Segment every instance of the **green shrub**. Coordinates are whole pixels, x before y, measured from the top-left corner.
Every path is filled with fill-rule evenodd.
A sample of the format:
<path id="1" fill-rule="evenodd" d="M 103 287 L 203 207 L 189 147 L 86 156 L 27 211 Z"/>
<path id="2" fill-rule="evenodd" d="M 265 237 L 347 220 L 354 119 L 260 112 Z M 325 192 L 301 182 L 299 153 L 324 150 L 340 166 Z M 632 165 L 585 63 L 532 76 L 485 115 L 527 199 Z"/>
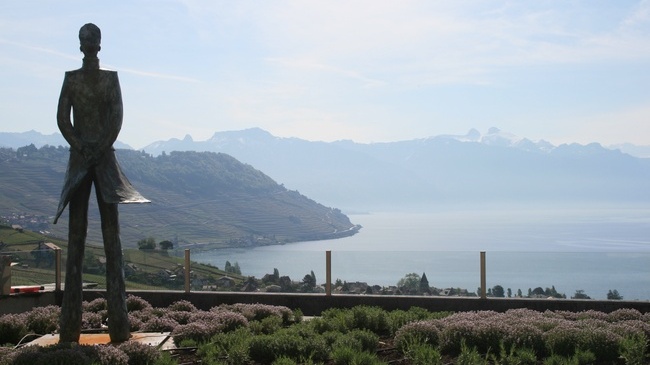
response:
<path id="1" fill-rule="evenodd" d="M 593 353 L 599 361 L 613 361 L 619 358 L 619 349 L 622 339 L 619 335 L 612 332 L 605 328 L 592 328 L 588 327 L 582 329 L 579 338 L 579 349 L 583 349 Z"/>
<path id="2" fill-rule="evenodd" d="M 388 321 L 388 316 L 386 311 L 378 307 L 362 306 L 357 306 L 352 308 L 352 329 L 365 329 L 373 332 L 379 335 L 388 335 L 390 332 L 390 325 Z"/>
<path id="3" fill-rule="evenodd" d="M 461 342 L 460 352 L 456 359 L 456 365 L 480 365 L 488 363 L 487 359 L 482 357 L 482 356 L 475 347 L 469 347 L 463 339 Z"/>
<path id="4" fill-rule="evenodd" d="M 273 316 L 262 319 L 259 323 L 261 325 L 259 334 L 271 334 L 281 329 L 283 322 L 282 318 Z"/>
<path id="5" fill-rule="evenodd" d="M 360 352 L 353 348 L 346 346 L 341 346 L 333 349 L 331 357 L 334 365 L 378 365 L 385 364 L 378 359 L 376 355 L 366 352 Z"/>
<path id="6" fill-rule="evenodd" d="M 442 364 L 442 357 L 439 351 L 435 348 L 431 346 L 424 344 L 416 344 L 409 347 L 406 353 L 406 357 L 410 360 L 413 365 L 437 365 Z"/>
<path id="7" fill-rule="evenodd" d="M 322 362 L 326 360 L 329 352 L 329 348 L 323 337 L 319 335 L 314 335 L 309 337 L 305 337 L 297 332 L 293 331 L 284 330 L 279 331 L 272 335 L 259 335 L 251 338 L 249 352 L 251 359 L 258 362 L 265 363 L 271 363 L 279 357 L 283 356 L 300 361 L 305 359 L 309 359 L 316 362 Z"/>
<path id="8" fill-rule="evenodd" d="M 246 328 L 240 328 L 233 331 L 225 333 L 218 333 L 211 338 L 210 342 L 200 345 L 197 353 L 204 362 L 216 364 L 220 363 L 228 365 L 243 365 L 248 363 L 249 359 L 249 346 L 251 338 L 251 332 Z"/>
<path id="9" fill-rule="evenodd" d="M 529 349 L 523 348 L 517 348 L 513 345 L 508 347 L 501 341 L 498 354 L 494 353 L 489 356 L 494 364 L 507 365 L 533 365 L 537 364 L 537 358 L 534 351 Z"/>
<path id="10" fill-rule="evenodd" d="M 293 359 L 286 357 L 280 357 L 273 362 L 272 365 L 297 365 L 296 361 L 293 360 Z"/>
<path id="11" fill-rule="evenodd" d="M 359 351 L 356 349 L 349 346 L 338 346 L 334 347 L 331 355 L 332 360 L 335 365 L 347 365 L 352 364 L 355 356 Z"/>
<path id="12" fill-rule="evenodd" d="M 362 351 L 366 351 L 371 352 L 376 350 L 379 342 L 379 336 L 371 331 L 363 329 L 355 329 L 350 332 L 343 337 L 348 338 L 359 343 Z"/>
<path id="13" fill-rule="evenodd" d="M 620 351 L 621 357 L 627 365 L 639 365 L 646 364 L 646 357 L 647 347 L 648 343 L 647 338 L 643 333 L 639 335 L 626 337 L 621 341 L 620 346 Z"/>

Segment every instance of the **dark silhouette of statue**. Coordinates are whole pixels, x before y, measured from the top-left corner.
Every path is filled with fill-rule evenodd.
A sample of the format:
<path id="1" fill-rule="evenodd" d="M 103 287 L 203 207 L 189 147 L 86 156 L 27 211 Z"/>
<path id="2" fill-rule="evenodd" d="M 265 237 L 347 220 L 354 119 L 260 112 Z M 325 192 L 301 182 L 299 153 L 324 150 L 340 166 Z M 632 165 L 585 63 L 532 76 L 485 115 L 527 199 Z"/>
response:
<path id="1" fill-rule="evenodd" d="M 117 72 L 100 69 L 97 54 L 100 50 L 101 31 L 95 24 L 86 24 L 79 31 L 80 49 L 84 54 L 83 65 L 80 69 L 66 72 L 59 100 L 57 114 L 58 127 L 70 146 L 70 156 L 60 200 L 54 222 L 55 224 L 65 208 L 69 204 L 69 232 L 65 282 L 60 323 L 60 342 L 78 342 L 80 337 L 82 310 L 82 266 L 88 221 L 88 207 L 92 184 L 94 184 L 100 214 L 106 261 L 108 321 L 111 342 L 123 342 L 130 338 L 129 322 L 125 298 L 125 288 L 122 251 L 120 242 L 117 203 L 144 203 L 149 201 L 136 191 L 121 170 L 112 147 L 121 129 L 123 114 L 121 92 Z"/>

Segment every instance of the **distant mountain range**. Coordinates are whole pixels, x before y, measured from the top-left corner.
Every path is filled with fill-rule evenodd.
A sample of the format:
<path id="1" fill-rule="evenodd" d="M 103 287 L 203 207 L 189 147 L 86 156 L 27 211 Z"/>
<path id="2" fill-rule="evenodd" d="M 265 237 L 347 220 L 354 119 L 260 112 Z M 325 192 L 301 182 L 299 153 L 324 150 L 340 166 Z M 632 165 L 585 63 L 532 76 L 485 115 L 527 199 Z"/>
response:
<path id="1" fill-rule="evenodd" d="M 447 204 L 484 202 L 500 204 L 511 203 L 637 203 L 650 202 L 650 159 L 637 157 L 623 151 L 633 151 L 641 157 L 646 147 L 622 146 L 618 149 L 606 148 L 596 143 L 586 145 L 570 144 L 555 146 L 545 141 L 533 141 L 493 128 L 484 133 L 472 129 L 466 135 L 447 135 L 397 142 L 363 144 L 350 141 L 313 142 L 295 138 L 281 138 L 257 128 L 238 131 L 217 132 L 206 141 L 194 141 L 188 134 L 185 138 L 154 142 L 142 149 L 148 154 L 158 156 L 175 151 L 205 151 L 225 153 L 262 171 L 276 181 L 326 205 L 339 207 L 346 211 L 362 211 L 423 208 Z M 5 134 L 0 133 L 0 145 L 4 144 Z"/>
<path id="2" fill-rule="evenodd" d="M 217 132 L 207 141 L 193 141 L 191 136 L 152 143 L 142 150 L 155 155 L 177 150 L 214 151 L 226 153 L 263 171 L 276 180 L 317 200 L 351 210 L 408 209 L 458 203 L 532 203 L 577 202 L 600 203 L 650 201 L 650 160 L 635 157 L 617 150 L 607 149 L 596 143 L 587 145 L 574 144 L 555 146 L 545 141 L 533 141 L 493 128 L 484 134 L 472 129 L 465 135 L 448 135 L 398 142 L 362 144 L 350 141 L 324 142 L 311 142 L 295 138 L 278 138 L 263 130 L 255 128 L 241 131 Z"/>

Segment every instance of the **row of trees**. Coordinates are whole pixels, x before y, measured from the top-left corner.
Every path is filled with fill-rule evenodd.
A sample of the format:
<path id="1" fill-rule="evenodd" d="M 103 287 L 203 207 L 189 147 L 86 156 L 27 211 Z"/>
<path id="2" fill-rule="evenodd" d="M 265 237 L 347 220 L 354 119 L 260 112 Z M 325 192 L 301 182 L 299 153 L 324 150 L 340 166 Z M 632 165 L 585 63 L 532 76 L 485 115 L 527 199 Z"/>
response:
<path id="1" fill-rule="evenodd" d="M 506 297 L 510 298 L 515 297 L 521 298 L 525 297 L 530 298 L 556 298 L 567 299 L 566 294 L 557 292 L 554 286 L 544 288 L 538 287 L 533 289 L 529 288 L 526 297 L 519 288 L 514 296 L 511 288 L 506 289 L 500 285 L 495 286 L 487 289 L 486 297 Z M 421 295 L 426 294 L 432 294 L 435 288 L 431 288 L 425 272 L 421 276 L 415 272 L 407 274 L 397 282 L 397 288 L 405 294 Z M 623 297 L 616 289 L 607 291 L 607 300 L 622 300 Z M 582 289 L 578 289 L 570 299 L 592 299 Z M 480 286 L 476 292 L 477 296 L 481 296 L 482 292 Z"/>
<path id="2" fill-rule="evenodd" d="M 162 250 L 169 250 L 174 248 L 174 243 L 169 240 L 164 240 L 157 243 L 154 237 L 149 237 L 141 239 L 137 243 L 139 250 L 154 250 L 158 246 Z"/>

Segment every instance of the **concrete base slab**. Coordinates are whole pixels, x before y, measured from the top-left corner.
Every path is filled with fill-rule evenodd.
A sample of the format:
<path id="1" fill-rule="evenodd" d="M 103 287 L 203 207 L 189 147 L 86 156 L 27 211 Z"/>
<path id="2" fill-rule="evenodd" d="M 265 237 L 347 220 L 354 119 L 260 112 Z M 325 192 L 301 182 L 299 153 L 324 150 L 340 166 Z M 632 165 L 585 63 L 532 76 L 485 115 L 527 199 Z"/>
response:
<path id="1" fill-rule="evenodd" d="M 136 332 L 131 334 L 130 341 L 134 341 L 156 347 L 165 350 L 175 348 L 169 332 Z M 79 344 L 86 345 L 90 345 L 107 344 L 111 343 L 110 338 L 108 333 L 84 333 L 80 335 Z M 48 346 L 60 343 L 59 342 L 59 334 L 48 334 L 26 344 L 28 346 L 32 345 L 43 346 Z"/>

